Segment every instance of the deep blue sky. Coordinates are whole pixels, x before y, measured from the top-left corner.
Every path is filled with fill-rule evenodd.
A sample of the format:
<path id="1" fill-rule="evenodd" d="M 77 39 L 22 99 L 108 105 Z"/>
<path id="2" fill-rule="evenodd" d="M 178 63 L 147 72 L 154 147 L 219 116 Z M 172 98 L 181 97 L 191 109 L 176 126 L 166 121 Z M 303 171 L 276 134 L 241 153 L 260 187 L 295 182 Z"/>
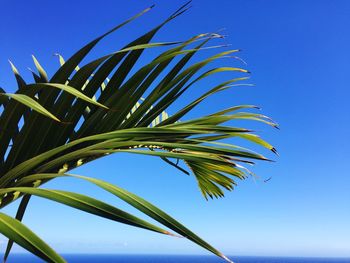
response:
<path id="1" fill-rule="evenodd" d="M 350 18 L 350 1 L 314 1 L 246 0 L 195 0 L 191 10 L 168 25 L 155 39 L 159 41 L 183 40 L 195 34 L 226 28 L 222 33 L 229 35 L 222 43 L 231 43 L 233 48 L 244 49 L 240 55 L 248 64 L 255 87 L 241 87 L 213 97 L 188 116 L 199 116 L 235 104 L 256 104 L 262 106 L 264 112 L 280 123 L 281 131 L 258 125 L 259 133 L 274 144 L 281 154 L 278 158 L 269 155 L 277 160 L 275 164 L 260 163 L 252 170 L 263 178 L 273 177 L 267 184 L 249 179 L 241 183 L 233 193 L 227 193 L 226 198 L 207 202 L 201 197 L 193 177 L 187 177 L 155 158 L 129 155 L 115 155 L 78 169 L 76 173 L 102 178 L 115 183 L 144 197 L 164 209 L 227 254 L 257 255 L 322 256 L 350 256 L 350 176 L 349 172 L 350 124 L 349 104 Z M 6 59 L 11 59 L 26 79 L 30 78 L 27 66 L 33 67 L 30 55 L 34 53 L 51 74 L 58 64 L 52 53 L 59 52 L 67 57 L 88 41 L 155 2 L 157 8 L 107 39 L 96 49 L 95 56 L 113 51 L 155 25 L 185 2 L 148 0 L 130 1 L 38 1 L 18 1 L 2 0 L 0 4 L 0 86 L 12 92 L 15 83 Z M 185 240 L 170 238 L 97 218 L 48 201 L 34 199 L 23 221 L 60 252 L 105 253 L 165 253 L 178 254 L 207 252 Z M 47 185 L 53 188 L 67 189 L 90 193 L 94 191 L 97 196 L 122 207 L 126 207 L 121 203 L 87 185 L 66 180 Z M 216 78 L 203 82 L 186 95 L 180 106 L 199 94 L 199 89 L 211 88 L 217 82 Z M 15 208 L 11 207 L 6 210 L 13 214 Z M 221 61 L 221 66 L 233 62 Z M 151 53 L 142 60 L 149 61 Z"/>

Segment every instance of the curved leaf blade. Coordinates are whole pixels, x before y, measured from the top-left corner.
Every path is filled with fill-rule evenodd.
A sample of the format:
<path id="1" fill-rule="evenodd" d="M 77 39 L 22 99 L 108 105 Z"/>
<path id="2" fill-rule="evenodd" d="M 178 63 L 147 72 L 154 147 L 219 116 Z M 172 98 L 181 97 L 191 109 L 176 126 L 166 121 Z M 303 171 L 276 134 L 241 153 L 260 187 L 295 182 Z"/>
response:
<path id="1" fill-rule="evenodd" d="M 14 192 L 14 197 L 20 193 L 23 193 L 37 196 L 55 201 L 77 209 L 83 211 L 105 218 L 122 223 L 164 234 L 170 234 L 169 232 L 132 215 L 106 203 L 91 197 L 84 195 L 72 192 L 58 190 L 44 189 L 40 189 L 32 187 L 16 187 L 14 188 L 10 188 L 0 189 L 0 194 L 2 194 Z"/>
<path id="2" fill-rule="evenodd" d="M 31 196 L 29 195 L 25 195 L 22 199 L 20 204 L 17 210 L 16 216 L 15 218 L 20 221 L 22 221 L 22 220 Z M 10 239 L 9 238 L 7 245 L 3 258 L 3 262 L 6 262 L 12 248 L 14 241 Z"/>
<path id="3" fill-rule="evenodd" d="M 46 109 L 40 104 L 36 101 L 27 95 L 21 94 L 1 93 L 0 96 L 5 96 L 9 97 L 26 106 L 41 114 L 54 120 L 58 122 L 60 122 L 60 120 L 54 115 Z"/>
<path id="4" fill-rule="evenodd" d="M 84 94 L 73 87 L 67 85 L 56 83 L 41 83 L 37 84 L 31 84 L 26 86 L 29 88 L 48 88 L 53 87 L 51 88 L 56 88 L 63 91 L 68 93 L 78 98 L 87 102 L 95 105 L 105 109 L 107 109 L 109 108 L 105 106 L 90 98 Z"/>
<path id="5" fill-rule="evenodd" d="M 82 179 L 88 181 L 105 190 L 129 204 L 150 217 L 184 237 L 185 237 L 200 246 L 204 248 L 229 262 L 232 262 L 224 255 L 219 251 L 213 247 L 179 222 L 163 211 L 149 202 L 142 198 L 117 186 L 101 180 L 84 176 L 77 175 L 61 174 L 54 174 L 48 175 L 35 175 L 29 176 L 18 182 L 20 184 L 26 183 L 34 180 L 43 179 L 48 177 L 61 177 L 68 176 Z M 23 187 L 13 188 L 16 189 L 23 189 Z"/>
<path id="6" fill-rule="evenodd" d="M 33 232 L 23 224 L 19 221 L 5 214 L 0 212 L 0 232 L 5 236 L 12 240 L 16 243 L 30 252 L 36 255 L 44 260 L 48 262 L 61 263 L 67 262 L 51 248 L 41 239 Z"/>

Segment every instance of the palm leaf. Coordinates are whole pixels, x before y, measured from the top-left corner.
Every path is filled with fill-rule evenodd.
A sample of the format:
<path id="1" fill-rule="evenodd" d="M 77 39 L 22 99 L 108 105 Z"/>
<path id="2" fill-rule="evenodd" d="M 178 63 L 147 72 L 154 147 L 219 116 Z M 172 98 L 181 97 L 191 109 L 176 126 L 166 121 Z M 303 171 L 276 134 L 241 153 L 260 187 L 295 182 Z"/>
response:
<path id="1" fill-rule="evenodd" d="M 98 179 L 78 175 L 58 174 L 36 174 L 25 177 L 16 184 L 19 185 L 30 185 L 37 184 L 40 180 L 40 184 L 50 179 L 67 176 L 87 181 L 111 193 L 157 221 L 173 230 L 182 236 L 187 238 L 207 249 L 220 257 L 224 257 L 224 255 L 199 237 L 176 220 L 152 204 L 142 198 L 119 187 Z M 36 195 L 43 196 L 42 191 L 47 191 L 49 190 L 38 189 L 34 189 L 27 187 L 14 187 L 16 188 L 6 190 L 7 192 L 18 191 L 26 193 L 30 192 Z M 53 199 L 52 193 L 59 192 L 57 191 L 51 191 L 47 193 L 46 198 Z"/>
<path id="2" fill-rule="evenodd" d="M 17 243 L 19 245 L 36 255 L 48 262 L 54 262 L 61 263 L 66 261 L 60 256 L 33 232 L 19 221 L 3 213 L 0 213 L 0 232 L 5 236 Z"/>
<path id="3" fill-rule="evenodd" d="M 12 95 L 1 89 L 0 104 L 2 108 L 0 119 L 0 154 L 1 158 L 0 177 L 0 209 L 23 197 L 15 219 L 1 214 L 0 230 L 10 239 L 3 260 L 7 260 L 13 241 L 47 261 L 64 262 L 56 254 L 21 223 L 31 195 L 49 199 L 92 214 L 119 222 L 166 234 L 170 232 L 99 200 L 79 193 L 39 188 L 45 183 L 59 177 L 72 176 L 66 174 L 70 170 L 110 154 L 124 152 L 153 156 L 162 160 L 188 174 L 193 174 L 204 197 L 223 197 L 225 190 L 231 191 L 239 181 L 253 173 L 244 166 L 260 160 L 271 161 L 267 157 L 227 141 L 218 142 L 223 139 L 238 139 L 252 142 L 277 153 L 273 146 L 256 135 L 248 128 L 230 125 L 238 120 L 250 120 L 277 127 L 276 123 L 267 116 L 252 112 L 258 107 L 251 105 L 238 105 L 195 119 L 183 120 L 186 114 L 210 96 L 239 85 L 248 85 L 242 82 L 248 78 L 240 75 L 250 71 L 230 64 L 208 69 L 210 63 L 230 57 L 239 49 L 221 51 L 200 61 L 190 64 L 197 52 L 204 52 L 209 49 L 222 49 L 227 45 L 209 45 L 214 39 L 221 38 L 218 34 L 202 33 L 183 41 L 151 42 L 153 37 L 161 28 L 188 9 L 188 2 L 157 26 L 120 49 L 81 65 L 82 61 L 102 39 L 146 12 L 149 8 L 90 42 L 66 61 L 59 55 L 60 66 L 51 79 L 37 59 L 33 56 L 34 65 L 38 73 L 32 72 L 35 84 L 27 84 L 11 62 L 11 66 L 19 88 Z M 142 198 L 107 182 L 83 176 L 73 176 L 90 182 L 128 203 L 156 221 L 213 253 L 229 261 L 224 255 L 166 213 Z M 169 108 L 202 80 L 223 72 L 236 75 L 210 88 L 196 99 L 171 114 Z M 151 48 L 156 49 L 161 47 L 167 49 L 140 67 L 135 68 L 144 51 Z"/>
<path id="4" fill-rule="evenodd" d="M 56 190 L 46 189 L 41 189 L 34 187 L 16 187 L 12 188 L 8 188 L 0 190 L 0 194 L 7 194 L 11 193 L 14 197 L 20 193 L 25 194 L 33 195 L 52 200 L 83 211 L 105 218 L 118 222 L 154 231 L 159 233 L 166 234 L 170 234 L 168 231 L 164 230 L 130 214 L 119 209 L 106 203 L 91 197 L 84 195 L 72 192 Z"/>

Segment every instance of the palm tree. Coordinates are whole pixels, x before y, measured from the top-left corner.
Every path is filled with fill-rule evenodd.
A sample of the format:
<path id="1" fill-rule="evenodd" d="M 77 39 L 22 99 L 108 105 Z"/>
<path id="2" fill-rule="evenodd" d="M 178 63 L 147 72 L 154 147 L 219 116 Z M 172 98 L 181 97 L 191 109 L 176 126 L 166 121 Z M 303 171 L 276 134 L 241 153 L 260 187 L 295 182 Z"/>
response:
<path id="1" fill-rule="evenodd" d="M 10 94 L 1 89 L 0 144 L 0 209 L 21 198 L 15 218 L 0 212 L 0 232 L 9 239 L 4 258 L 5 262 L 14 242 L 47 262 L 66 262 L 63 258 L 21 222 L 31 195 L 51 200 L 104 218 L 167 235 L 178 235 L 188 239 L 218 256 L 230 261 L 227 257 L 173 218 L 144 199 L 113 184 L 98 179 L 67 173 L 72 169 L 110 154 L 123 152 L 155 156 L 183 172 L 190 174 L 179 162 L 188 167 L 198 183 L 199 188 L 206 199 L 224 196 L 224 189 L 232 190 L 238 179 L 245 179 L 250 172 L 243 164 L 252 164 L 254 160 L 269 160 L 263 156 L 250 150 L 219 140 L 238 137 L 258 144 L 276 153 L 274 148 L 248 129 L 224 125 L 226 121 L 241 119 L 259 121 L 277 128 L 274 121 L 263 115 L 240 110 L 257 108 L 251 105 L 238 105 L 200 118 L 180 120 L 190 111 L 208 97 L 236 85 L 248 77 L 235 77 L 215 86 L 190 103 L 169 116 L 165 111 L 192 86 L 201 80 L 219 72 L 250 73 L 244 69 L 226 66 L 214 68 L 201 73 L 202 69 L 211 62 L 223 57 L 231 56 L 240 50 L 225 51 L 188 66 L 190 59 L 198 52 L 221 46 L 207 46 L 210 40 L 222 37 L 217 34 L 200 34 L 182 42 L 150 42 L 158 30 L 188 9 L 188 2 L 158 26 L 130 43 L 120 50 L 96 59 L 80 67 L 78 65 L 100 40 L 148 11 L 151 7 L 117 26 L 86 45 L 66 61 L 59 54 L 60 66 L 50 79 L 37 59 L 33 58 L 38 73 L 32 72 L 35 84 L 27 84 L 13 64 L 11 64 L 18 86 L 17 92 Z M 88 182 L 112 194 L 171 230 L 166 230 L 99 200 L 79 193 L 41 188 L 46 182 L 63 177 L 69 177 Z M 145 49 L 164 47 L 169 48 L 131 74 L 133 68 Z M 160 74 L 165 74 L 160 81 Z"/>

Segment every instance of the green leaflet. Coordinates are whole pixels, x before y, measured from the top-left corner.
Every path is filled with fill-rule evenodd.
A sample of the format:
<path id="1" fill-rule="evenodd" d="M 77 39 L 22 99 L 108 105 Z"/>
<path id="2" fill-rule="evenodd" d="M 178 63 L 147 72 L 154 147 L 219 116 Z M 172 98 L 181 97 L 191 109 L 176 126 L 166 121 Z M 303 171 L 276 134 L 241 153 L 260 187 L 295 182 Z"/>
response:
<path id="1" fill-rule="evenodd" d="M 277 154 L 277 150 L 270 144 L 264 140 L 262 139 L 258 136 L 254 134 L 241 134 L 237 136 L 240 137 L 244 139 L 246 139 L 262 146 L 272 151 Z"/>
<path id="2" fill-rule="evenodd" d="M 58 122 L 60 122 L 60 120 L 55 116 L 47 110 L 40 104 L 36 101 L 27 95 L 21 94 L 1 93 L 0 96 L 6 96 L 11 98 L 32 109 L 41 114 L 54 120 Z"/>
<path id="3" fill-rule="evenodd" d="M 136 208 L 159 222 L 192 241 L 213 253 L 220 257 L 221 257 L 230 262 L 223 254 L 214 248 L 180 223 L 161 210 L 142 198 L 123 189 L 109 184 L 105 184 L 99 180 L 90 178 L 85 178 L 85 179 L 95 183 L 95 184 L 117 196 L 123 200 Z"/>
<path id="4" fill-rule="evenodd" d="M 36 67 L 38 71 L 40 76 L 41 82 L 48 82 L 48 77 L 46 72 L 34 55 L 32 55 L 33 60 Z"/>
<path id="5" fill-rule="evenodd" d="M 237 113 L 228 115 L 214 114 L 200 118 L 192 120 L 185 121 L 180 124 L 181 123 L 176 123 L 172 125 L 174 127 L 179 125 L 194 124 L 200 125 L 203 124 L 218 125 L 225 122 L 232 120 L 239 119 L 248 120 L 252 120 L 264 123 L 276 128 L 279 126 L 270 119 L 266 119 L 269 117 L 264 116 L 264 115 L 252 113 L 243 112 L 239 112 Z M 244 106 L 237 106 L 232 108 L 235 110 L 244 107 Z M 224 110 L 224 112 L 228 112 L 233 110 L 232 109 L 231 107 L 230 109 Z M 251 108 L 253 106 L 246 106 L 245 107 L 249 107 Z"/>
<path id="6" fill-rule="evenodd" d="M 143 220 L 121 210 L 104 202 L 98 200 L 85 195 L 80 194 L 72 192 L 56 190 L 46 189 L 42 189 L 31 187 L 16 187 L 12 188 L 6 188 L 0 190 L 0 194 L 4 194 L 13 193 L 14 199 L 19 193 L 23 193 L 33 195 L 52 200 L 83 211 L 102 217 L 118 222 L 142 228 L 164 234 L 170 234 L 169 232 L 151 224 Z"/>
<path id="7" fill-rule="evenodd" d="M 67 262 L 60 256 L 33 232 L 24 225 L 19 221 L 3 213 L 0 213 L 0 232 L 5 236 L 17 243 L 19 245 L 46 261 L 49 262 L 62 263 Z"/>
<path id="8" fill-rule="evenodd" d="M 185 160 L 199 161 L 210 161 L 214 163 L 223 164 L 228 164 L 227 160 L 224 160 L 214 155 L 208 155 L 199 153 L 171 152 L 166 152 L 168 151 L 162 152 L 149 151 L 137 150 L 118 150 L 116 151 L 134 153 L 138 154 L 151 155 L 156 156 L 173 158 L 177 158 Z M 95 153 L 102 153 L 105 151 L 101 151 L 96 150 L 91 152 Z"/>
<path id="9" fill-rule="evenodd" d="M 19 73 L 18 69 L 15 66 L 11 61 L 9 61 L 11 68 L 15 76 L 19 89 L 23 88 L 23 86 L 24 88 L 26 84 L 25 82 Z"/>
<path id="10" fill-rule="evenodd" d="M 59 84 L 55 83 L 37 83 L 39 84 L 35 84 L 27 85 L 27 88 L 39 89 L 44 88 L 56 88 L 68 93 L 78 98 L 87 102 L 105 109 L 107 109 L 109 108 L 105 106 L 92 99 L 85 95 L 81 92 L 74 88 L 68 85 Z"/>
<path id="11" fill-rule="evenodd" d="M 182 236 L 192 241 L 213 253 L 218 256 L 223 258 L 229 262 L 231 262 L 227 257 L 210 245 L 183 225 L 167 214 L 155 206 L 144 199 L 119 187 L 116 186 L 98 179 L 83 176 L 75 175 L 49 174 L 45 175 L 35 175 L 29 176 L 22 180 L 17 183 L 20 184 L 26 184 L 38 180 L 43 180 L 47 178 L 54 177 L 59 177 L 68 176 L 77 178 L 85 180 L 90 182 L 107 191 L 121 199 L 142 212 L 147 215 L 154 219 L 163 225 L 168 227 Z M 13 189 L 23 189 L 23 187 L 17 187 Z"/>
<path id="12" fill-rule="evenodd" d="M 31 196 L 29 195 L 24 195 L 17 210 L 16 216 L 16 220 L 21 221 L 23 221 L 22 220 Z M 13 240 L 9 238 L 5 252 L 3 258 L 3 262 L 6 262 L 12 248 L 14 242 Z"/>

